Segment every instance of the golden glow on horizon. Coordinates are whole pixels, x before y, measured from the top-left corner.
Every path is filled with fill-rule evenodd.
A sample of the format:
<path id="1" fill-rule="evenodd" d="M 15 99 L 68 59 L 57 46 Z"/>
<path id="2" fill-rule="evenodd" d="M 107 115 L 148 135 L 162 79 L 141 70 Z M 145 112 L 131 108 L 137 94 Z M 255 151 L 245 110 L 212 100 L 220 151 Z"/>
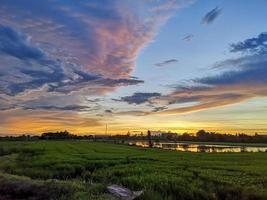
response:
<path id="1" fill-rule="evenodd" d="M 267 134 L 267 124 L 266 120 L 267 110 L 262 109 L 266 104 L 266 99 L 259 99 L 237 105 L 227 106 L 223 108 L 217 108 L 189 114 L 171 115 L 166 116 L 158 115 L 146 115 L 142 116 L 126 115 L 116 115 L 116 114 L 99 117 L 89 113 L 65 111 L 65 112 L 30 110 L 15 109 L 10 111 L 1 111 L 1 114 L 7 116 L 0 127 L 0 134 L 3 135 L 22 134 L 26 133 L 33 134 L 39 134 L 43 132 L 68 130 L 70 132 L 77 134 L 105 134 L 105 125 L 108 124 L 108 134 L 125 134 L 129 131 L 132 133 L 143 132 L 145 133 L 148 129 L 155 131 L 170 131 L 180 133 L 188 132 L 190 133 L 194 133 L 201 129 L 217 132 L 234 134 L 241 133 L 255 134 L 256 132 L 260 134 Z"/>
<path id="2" fill-rule="evenodd" d="M 146 123 L 138 123 L 138 125 L 130 123 L 125 122 L 121 124 L 112 123 L 108 124 L 108 129 L 107 133 L 112 135 L 117 134 L 127 134 L 128 131 L 133 134 L 141 133 L 142 132 L 146 134 L 147 130 L 168 132 L 168 131 L 180 133 L 188 132 L 189 133 L 194 133 L 201 129 L 206 129 L 204 130 L 224 133 L 228 133 L 232 134 L 241 133 L 253 134 L 258 133 L 267 133 L 267 129 L 245 129 L 227 128 L 223 128 L 215 124 L 205 124 L 181 121 L 181 122 L 162 123 L 156 122 Z M 39 119 L 31 118 L 25 118 L 22 120 L 16 120 L 10 121 L 9 127 L 4 128 L 0 128 L 1 134 L 8 133 L 8 135 L 25 134 L 25 133 L 32 134 L 39 134 L 44 132 L 68 130 L 70 132 L 83 135 L 86 134 L 105 134 L 105 123 L 96 126 L 88 125 L 87 127 L 85 123 L 83 126 L 75 125 L 70 125 L 62 124 L 55 122 L 45 122 Z"/>

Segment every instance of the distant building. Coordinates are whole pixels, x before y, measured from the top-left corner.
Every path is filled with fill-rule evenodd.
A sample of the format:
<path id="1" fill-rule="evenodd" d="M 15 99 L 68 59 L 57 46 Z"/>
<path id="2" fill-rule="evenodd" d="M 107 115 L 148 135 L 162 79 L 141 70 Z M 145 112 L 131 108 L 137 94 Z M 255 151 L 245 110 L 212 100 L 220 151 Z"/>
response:
<path id="1" fill-rule="evenodd" d="M 160 137 L 163 135 L 161 134 L 165 134 L 161 131 L 151 131 L 151 136 L 154 137 Z"/>

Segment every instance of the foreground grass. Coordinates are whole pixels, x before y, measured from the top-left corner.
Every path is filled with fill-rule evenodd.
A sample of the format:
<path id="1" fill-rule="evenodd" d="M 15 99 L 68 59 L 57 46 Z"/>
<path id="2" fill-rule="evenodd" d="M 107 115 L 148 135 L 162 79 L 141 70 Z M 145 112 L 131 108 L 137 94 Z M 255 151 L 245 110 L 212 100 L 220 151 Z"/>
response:
<path id="1" fill-rule="evenodd" d="M 92 199 L 98 200 L 115 199 L 106 192 L 106 186 L 110 184 L 117 184 L 125 186 L 133 190 L 144 190 L 144 195 L 139 199 L 151 200 L 164 199 L 168 200 L 177 199 L 181 200 L 214 199 L 222 200 L 245 199 L 267 199 L 267 153 L 196 153 L 178 152 L 155 149 L 147 149 L 122 145 L 117 145 L 102 143 L 96 143 L 84 141 L 39 141 L 37 142 L 0 142 L 0 200 L 13 199 L 38 199 L 42 200 L 49 199 L 83 200 Z"/>

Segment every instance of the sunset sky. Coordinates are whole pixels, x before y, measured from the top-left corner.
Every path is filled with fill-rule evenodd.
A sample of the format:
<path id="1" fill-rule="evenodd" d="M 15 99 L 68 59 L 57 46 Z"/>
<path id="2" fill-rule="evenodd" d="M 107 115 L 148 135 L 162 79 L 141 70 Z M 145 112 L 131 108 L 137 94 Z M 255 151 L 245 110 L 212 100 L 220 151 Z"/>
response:
<path id="1" fill-rule="evenodd" d="M 78 134 L 104 133 L 106 124 L 108 124 L 108 132 L 123 134 L 136 131 L 155 130 L 183 132 L 194 132 L 200 129 L 231 133 L 241 132 L 267 134 L 267 0 L 165 0 L 37 0 L 0 0 L 0 135 L 9 135 L 25 133 L 36 134 L 47 131 L 65 130 Z"/>

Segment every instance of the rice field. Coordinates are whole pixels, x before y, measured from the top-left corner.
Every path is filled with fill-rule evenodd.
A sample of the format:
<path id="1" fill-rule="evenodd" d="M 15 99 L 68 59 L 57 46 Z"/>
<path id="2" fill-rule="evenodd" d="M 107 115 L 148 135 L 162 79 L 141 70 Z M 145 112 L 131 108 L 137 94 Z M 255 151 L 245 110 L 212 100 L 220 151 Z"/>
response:
<path id="1" fill-rule="evenodd" d="M 152 149 L 123 145 L 84 141 L 47 141 L 25 142 L 6 142 L 0 141 L 0 200 L 26 199 L 37 200 L 53 199 L 68 200 L 110 200 L 117 199 L 108 193 L 106 187 L 112 184 L 122 185 L 132 190 L 143 190 L 144 194 L 137 199 L 145 200 L 210 200 L 242 200 L 267 199 L 267 152 L 251 153 L 246 152 L 240 153 L 199 153 L 181 152 L 158 149 Z"/>

